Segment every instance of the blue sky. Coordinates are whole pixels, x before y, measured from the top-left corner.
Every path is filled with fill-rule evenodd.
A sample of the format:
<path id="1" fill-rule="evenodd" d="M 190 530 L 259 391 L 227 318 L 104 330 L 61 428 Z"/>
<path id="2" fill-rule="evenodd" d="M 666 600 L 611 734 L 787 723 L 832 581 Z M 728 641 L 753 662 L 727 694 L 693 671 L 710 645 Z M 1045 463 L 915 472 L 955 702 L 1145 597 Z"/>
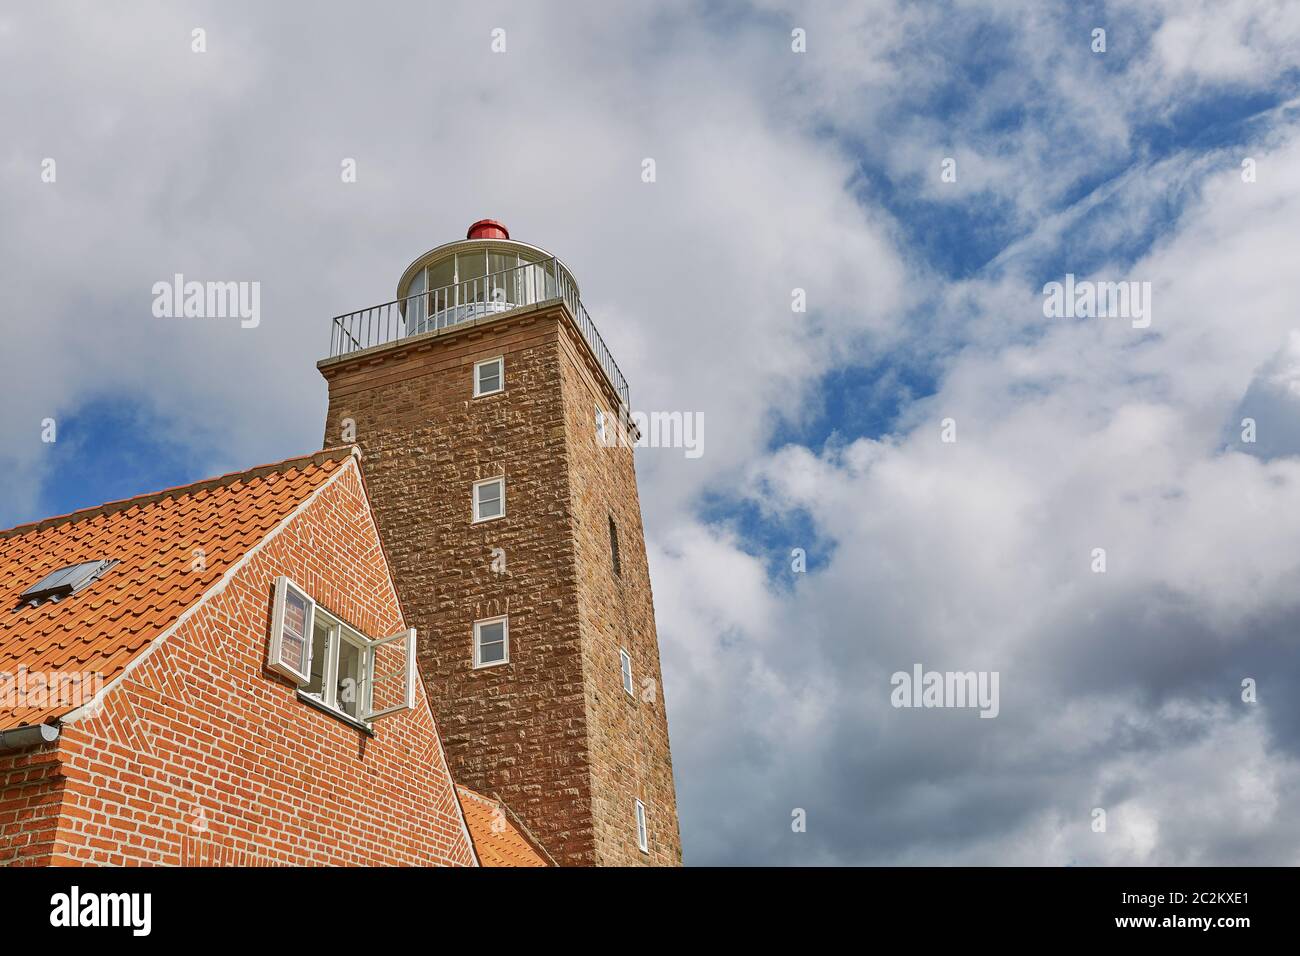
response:
<path id="1" fill-rule="evenodd" d="M 137 399 L 114 396 L 83 404 L 61 418 L 62 426 L 50 451 L 50 478 L 41 488 L 42 498 L 33 517 L 65 513 L 154 490 L 186 484 L 207 476 L 203 471 L 206 461 L 197 460 L 193 450 L 183 442 L 167 437 L 172 427 Z"/>
<path id="2" fill-rule="evenodd" d="M 330 316 L 389 298 L 406 262 L 488 215 L 569 262 L 641 408 L 703 413 L 706 454 L 643 448 L 638 456 L 687 861 L 706 863 L 1148 863 L 1300 861 L 1297 675 L 1285 651 L 1296 619 L 1300 348 L 1295 332 L 1300 16 L 1288 3 L 866 4 L 838 10 L 767 3 L 669 3 L 651 13 L 599 5 L 395 4 L 339 21 L 249 3 L 138 7 L 118 18 L 85 6 L 0 14 L 10 142 L 0 149 L 1 267 L 11 303 L 4 389 L 5 526 L 319 448 L 326 390 L 316 370 Z M 888 676 L 916 663 L 1001 671 L 1006 701 L 998 720 L 892 709 Z M 258 328 L 166 323 L 149 315 L 151 283 L 175 274 L 261 282 L 264 315 Z M 1108 319 L 1045 320 L 1041 286 L 1064 276 L 1152 283 L 1155 321 L 1147 331 Z M 1276 695 L 1243 709 L 1235 689 L 1246 672 L 1272 674 Z M 1224 443 L 1245 416 L 1263 423 L 1259 446 Z M 1114 828 L 1100 839 L 1089 827 L 1093 807 L 1109 806 Z M 814 807 L 806 834 L 789 830 L 791 810 Z M 209 53 L 188 49 L 194 25 L 208 29 Z M 1089 571 L 1093 548 L 1105 547 L 1112 571 Z M 790 313 L 791 289 L 807 290 L 809 313 Z M 43 418 L 57 418 L 59 442 L 39 442 Z M 358 182 L 339 182 L 342 158 L 357 159 Z M 43 158 L 58 159 L 58 183 L 40 182 Z M 508 31 L 506 55 L 487 48 L 494 27 Z M 789 571 L 794 547 L 808 552 L 807 573 Z M 957 443 L 939 441 L 942 419 L 957 421 Z M 657 182 L 640 181 L 643 158 L 657 159 Z M 806 30 L 807 53 L 791 51 L 794 28 Z M 321 71 L 319 63 L 385 65 Z"/>

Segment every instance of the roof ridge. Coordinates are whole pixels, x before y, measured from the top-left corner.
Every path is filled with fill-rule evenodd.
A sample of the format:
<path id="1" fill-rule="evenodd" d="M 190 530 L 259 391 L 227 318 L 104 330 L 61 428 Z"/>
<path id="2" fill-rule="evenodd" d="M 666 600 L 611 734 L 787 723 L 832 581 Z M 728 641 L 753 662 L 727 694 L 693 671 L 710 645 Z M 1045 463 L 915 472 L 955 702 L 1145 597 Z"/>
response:
<path id="1" fill-rule="evenodd" d="M 500 801 L 494 799 L 462 784 L 458 783 L 455 785 L 458 790 L 462 791 L 467 795 L 483 803 L 495 806 L 500 805 Z"/>
<path id="2" fill-rule="evenodd" d="M 283 471 L 299 463 L 321 465 L 327 462 L 362 456 L 357 445 L 337 446 L 240 471 L 232 472 L 186 484 L 100 504 L 61 515 L 48 517 L 0 531 L 0 540 L 66 524 L 79 522 L 95 516 L 112 514 L 133 507 L 147 505 L 171 496 L 177 498 L 232 484 L 242 479 L 253 479 Z"/>

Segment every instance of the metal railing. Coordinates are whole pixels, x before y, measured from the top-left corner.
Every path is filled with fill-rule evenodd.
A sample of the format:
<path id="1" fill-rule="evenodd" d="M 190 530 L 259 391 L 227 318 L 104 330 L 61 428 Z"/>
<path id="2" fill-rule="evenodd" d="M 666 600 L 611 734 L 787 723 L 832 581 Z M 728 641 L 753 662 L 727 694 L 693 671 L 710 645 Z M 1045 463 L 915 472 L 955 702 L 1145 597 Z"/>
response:
<path id="1" fill-rule="evenodd" d="M 468 280 L 338 316 L 331 323 L 330 357 L 337 357 L 526 306 L 554 300 L 562 300 L 625 407 L 630 402 L 627 382 L 579 297 L 573 281 L 555 257 Z"/>

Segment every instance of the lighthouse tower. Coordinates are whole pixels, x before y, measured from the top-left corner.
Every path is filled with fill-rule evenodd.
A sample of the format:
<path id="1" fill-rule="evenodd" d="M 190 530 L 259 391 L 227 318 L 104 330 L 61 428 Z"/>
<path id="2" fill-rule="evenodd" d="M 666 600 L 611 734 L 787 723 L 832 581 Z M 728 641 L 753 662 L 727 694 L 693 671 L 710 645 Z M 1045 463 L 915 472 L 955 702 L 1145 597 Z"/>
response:
<path id="1" fill-rule="evenodd" d="M 582 303 L 578 284 L 564 262 L 539 247 L 516 241 L 499 221 L 480 220 L 464 239 L 439 246 L 415 259 L 400 277 L 396 300 L 334 318 L 329 356 L 317 364 L 330 389 L 324 444 L 357 443 L 363 452 L 363 472 L 406 616 L 419 633 L 419 664 L 455 780 L 503 801 L 558 863 L 569 865 L 677 865 L 681 852 L 656 630 L 630 436 L 624 434 L 629 387 Z"/>

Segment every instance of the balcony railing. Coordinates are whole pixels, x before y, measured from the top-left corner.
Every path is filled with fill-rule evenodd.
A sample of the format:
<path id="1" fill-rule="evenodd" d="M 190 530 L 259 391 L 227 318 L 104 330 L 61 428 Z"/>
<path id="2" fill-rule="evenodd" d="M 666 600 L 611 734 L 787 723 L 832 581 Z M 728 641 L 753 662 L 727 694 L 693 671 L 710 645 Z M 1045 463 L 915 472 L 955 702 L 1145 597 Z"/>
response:
<path id="1" fill-rule="evenodd" d="M 330 357 L 336 357 L 397 341 L 412 336 L 503 313 L 521 307 L 556 300 L 564 302 L 584 338 L 625 406 L 629 404 L 629 389 L 625 379 L 585 308 L 569 275 L 556 259 L 552 258 L 420 293 L 335 317 L 331 325 Z"/>

